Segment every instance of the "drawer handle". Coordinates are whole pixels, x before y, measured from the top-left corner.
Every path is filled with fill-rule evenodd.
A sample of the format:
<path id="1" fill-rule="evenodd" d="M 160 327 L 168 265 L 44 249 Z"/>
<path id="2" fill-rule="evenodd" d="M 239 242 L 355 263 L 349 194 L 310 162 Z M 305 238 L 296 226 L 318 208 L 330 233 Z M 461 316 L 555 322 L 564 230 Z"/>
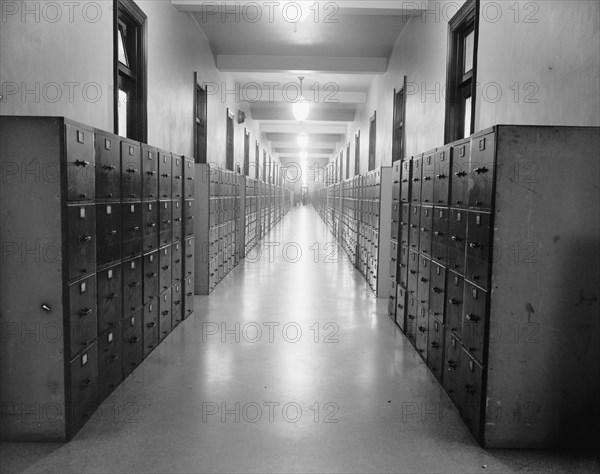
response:
<path id="1" fill-rule="evenodd" d="M 394 180 L 393 183 L 393 184 L 397 184 L 400 182 L 398 180 Z"/>
<path id="2" fill-rule="evenodd" d="M 169 310 L 164 310 L 166 311 L 162 311 L 161 313 L 164 317 L 165 316 L 169 314 Z"/>
<path id="3" fill-rule="evenodd" d="M 177 175 L 173 177 L 175 178 L 173 179 L 181 179 L 181 176 Z"/>
<path id="4" fill-rule="evenodd" d="M 111 357 L 112 361 L 115 361 L 119 359 L 118 355 L 112 355 Z"/>
<path id="5" fill-rule="evenodd" d="M 194 294 L 192 292 L 188 292 L 187 294 L 186 292 L 186 296 L 190 297 L 191 296 Z"/>
<path id="6" fill-rule="evenodd" d="M 420 280 L 421 282 L 425 283 L 429 280 L 427 278 L 423 277 L 421 277 Z"/>
<path id="7" fill-rule="evenodd" d="M 114 170 L 117 168 L 113 165 L 104 165 L 102 168 L 110 171 Z"/>
<path id="8" fill-rule="evenodd" d="M 423 227 L 421 229 L 422 232 L 428 232 L 428 229 L 427 229 Z"/>
<path id="9" fill-rule="evenodd" d="M 480 320 L 480 317 L 477 316 L 473 314 L 469 313 L 470 314 L 466 314 L 465 317 L 468 321 L 477 322 Z"/>
<path id="10" fill-rule="evenodd" d="M 82 242 L 87 242 L 91 240 L 92 238 L 92 236 L 90 235 L 83 235 L 79 237 L 79 241 Z"/>
<path id="11" fill-rule="evenodd" d="M 165 220 L 163 220 L 162 223 L 165 224 L 170 224 L 171 222 L 171 220 L 167 219 Z"/>
<path id="12" fill-rule="evenodd" d="M 50 306 L 46 304 L 42 304 L 41 307 L 41 308 L 47 312 L 50 312 L 51 311 L 51 307 Z"/>
<path id="13" fill-rule="evenodd" d="M 166 265 L 161 268 L 164 270 L 168 270 L 169 269 L 169 265 Z"/>
<path id="14" fill-rule="evenodd" d="M 436 175 L 437 179 L 445 179 L 447 176 L 444 174 L 440 174 Z"/>
<path id="15" fill-rule="evenodd" d="M 466 176 L 467 173 L 464 171 L 460 171 L 455 173 L 454 174 L 458 177 L 462 177 Z"/>
<path id="16" fill-rule="evenodd" d="M 454 360 L 450 359 L 447 362 L 449 372 L 451 370 L 455 370 L 456 368 L 456 362 Z"/>
<path id="17" fill-rule="evenodd" d="M 138 336 L 134 336 L 130 338 L 129 338 L 128 342 L 133 344 L 138 342 L 139 341 L 139 337 Z"/>
<path id="18" fill-rule="evenodd" d="M 181 300 L 177 300 L 173 303 L 176 305 L 177 305 L 181 304 Z"/>
<path id="19" fill-rule="evenodd" d="M 152 273 L 148 273 L 147 276 L 149 278 L 153 278 L 157 276 L 157 273 L 155 272 L 150 272 Z"/>
<path id="20" fill-rule="evenodd" d="M 433 292 L 438 294 L 443 292 L 443 290 L 437 287 L 433 287 L 432 290 Z"/>
<path id="21" fill-rule="evenodd" d="M 451 235 L 451 240 L 455 241 L 456 242 L 460 242 L 462 239 L 460 237 L 453 235 L 452 237 Z"/>
<path id="22" fill-rule="evenodd" d="M 469 242 L 469 247 L 474 249 L 476 248 L 480 248 L 481 246 L 481 244 L 477 242 L 471 242 L 470 244 Z"/>
<path id="23" fill-rule="evenodd" d="M 79 316 L 82 317 L 88 315 L 92 313 L 92 309 L 86 307 L 86 308 L 83 309 L 79 311 Z"/>
<path id="24" fill-rule="evenodd" d="M 454 298 L 449 298 L 448 301 L 450 304 L 457 305 L 461 304 L 462 303 L 458 300 Z"/>
<path id="25" fill-rule="evenodd" d="M 183 219 L 181 218 L 177 218 L 173 220 L 176 222 L 179 222 Z"/>
<path id="26" fill-rule="evenodd" d="M 193 181 L 194 178 L 192 177 L 188 177 L 187 180 Z"/>
<path id="27" fill-rule="evenodd" d="M 152 228 L 156 227 L 156 223 L 150 222 L 152 223 L 148 223 L 147 226 L 147 227 Z"/>
<path id="28" fill-rule="evenodd" d="M 161 177 L 166 178 L 170 177 L 170 174 L 166 173 L 162 174 L 161 173 Z"/>
<path id="29" fill-rule="evenodd" d="M 428 181 L 432 179 L 430 178 L 432 177 L 428 176 L 423 179 L 426 181 Z"/>
<path id="30" fill-rule="evenodd" d="M 130 231 L 137 232 L 139 230 L 139 226 L 133 226 L 129 228 Z"/>
<path id="31" fill-rule="evenodd" d="M 413 182 L 418 182 L 419 180 L 419 178 L 413 178 Z"/>
<path id="32" fill-rule="evenodd" d="M 176 261 L 173 263 L 178 264 L 182 261 L 180 259 L 176 259 L 178 260 L 174 260 Z"/>
<path id="33" fill-rule="evenodd" d="M 137 169 L 133 168 L 129 168 L 125 171 L 128 173 L 137 173 L 138 171 Z"/>
<path id="34" fill-rule="evenodd" d="M 435 231 L 434 234 L 436 236 L 443 236 L 444 234 L 443 232 Z"/>
<path id="35" fill-rule="evenodd" d="M 185 256 L 188 258 L 192 258 L 193 256 L 193 254 L 189 254 Z"/>
<path id="36" fill-rule="evenodd" d="M 146 174 L 150 176 L 152 176 L 156 174 L 156 172 L 154 171 L 147 171 Z"/>
<path id="37" fill-rule="evenodd" d="M 114 292 L 109 295 L 109 299 L 115 299 L 118 295 L 118 294 Z"/>
<path id="38" fill-rule="evenodd" d="M 138 287 L 140 286 L 140 282 L 134 281 L 129 284 L 129 287 L 134 288 L 134 287 Z"/>
<path id="39" fill-rule="evenodd" d="M 87 167 L 91 164 L 89 161 L 83 160 L 77 160 L 74 162 L 75 166 Z"/>
<path id="40" fill-rule="evenodd" d="M 107 230 L 106 233 L 107 236 L 115 235 L 117 234 L 117 230 L 113 229 L 111 230 Z"/>
<path id="41" fill-rule="evenodd" d="M 80 384 L 80 388 L 83 389 L 90 387 L 93 383 L 92 379 L 88 378 Z"/>
<path id="42" fill-rule="evenodd" d="M 440 347 L 439 343 L 438 343 L 435 341 L 431 342 L 431 344 L 432 348 L 437 349 Z"/>
<path id="43" fill-rule="evenodd" d="M 467 393 L 471 394 L 475 393 L 475 387 L 473 385 L 469 384 L 465 384 L 464 386 Z"/>
<path id="44" fill-rule="evenodd" d="M 423 326 L 419 325 L 417 329 L 421 332 L 423 333 L 427 331 L 426 330 Z"/>
<path id="45" fill-rule="evenodd" d="M 148 328 L 152 328 L 156 326 L 156 322 L 153 321 L 153 322 L 148 323 L 147 326 Z"/>
<path id="46" fill-rule="evenodd" d="M 412 320 L 416 318 L 415 317 L 414 315 L 408 315 L 408 319 Z"/>
<path id="47" fill-rule="evenodd" d="M 478 167 L 474 169 L 473 172 L 478 174 L 485 173 L 489 171 L 486 167 Z"/>

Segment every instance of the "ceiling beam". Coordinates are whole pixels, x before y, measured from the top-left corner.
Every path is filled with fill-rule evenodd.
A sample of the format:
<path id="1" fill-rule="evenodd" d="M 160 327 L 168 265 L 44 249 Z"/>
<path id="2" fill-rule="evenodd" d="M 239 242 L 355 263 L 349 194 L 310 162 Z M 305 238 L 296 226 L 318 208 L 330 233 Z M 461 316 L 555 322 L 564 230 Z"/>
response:
<path id="1" fill-rule="evenodd" d="M 217 69 L 221 71 L 238 72 L 294 72 L 301 73 L 305 72 L 363 74 L 384 74 L 387 69 L 387 57 L 337 57 L 315 56 L 287 56 L 265 55 L 217 55 L 216 62 Z"/>
<path id="2" fill-rule="evenodd" d="M 299 88 L 291 87 L 289 91 L 284 91 L 280 89 L 259 87 L 265 84 L 253 83 L 236 83 L 235 86 L 227 89 L 227 93 L 235 93 L 240 100 L 252 104 L 277 103 L 287 103 L 291 104 L 298 100 L 299 93 Z M 322 104 L 326 105 L 337 104 L 365 104 L 367 100 L 367 92 L 349 92 L 330 90 L 325 90 L 321 88 L 318 93 L 312 90 L 303 91 L 303 96 L 314 104 Z"/>
<path id="3" fill-rule="evenodd" d="M 285 133 L 297 135 L 302 130 L 311 135 L 316 133 L 335 134 L 339 135 L 346 134 L 348 129 L 347 124 L 325 122 L 307 121 L 301 127 L 300 122 L 291 123 L 288 121 L 283 122 L 279 121 L 263 121 L 260 125 L 261 132 L 266 133 L 274 132 L 275 133 Z"/>
<path id="4" fill-rule="evenodd" d="M 333 108 L 329 110 L 323 109 L 314 109 L 310 111 L 309 117 L 314 120 L 323 121 L 352 122 L 355 118 L 355 109 L 347 110 Z M 253 120 L 282 120 L 297 121 L 293 115 L 291 106 L 288 108 L 251 108 L 251 115 Z"/>
<path id="5" fill-rule="evenodd" d="M 286 133 L 270 132 L 266 134 L 267 140 L 271 142 L 280 142 L 280 141 L 296 143 L 297 138 L 297 134 L 291 133 Z M 324 133 L 320 134 L 311 134 L 310 139 L 313 140 L 322 142 L 335 143 L 341 140 L 342 136 L 341 134 L 335 134 Z"/>

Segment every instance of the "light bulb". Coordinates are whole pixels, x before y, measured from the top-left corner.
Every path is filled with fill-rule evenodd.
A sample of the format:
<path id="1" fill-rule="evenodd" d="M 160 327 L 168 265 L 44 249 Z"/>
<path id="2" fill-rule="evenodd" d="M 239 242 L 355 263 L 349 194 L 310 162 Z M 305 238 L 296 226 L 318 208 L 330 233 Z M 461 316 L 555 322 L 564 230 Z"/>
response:
<path id="1" fill-rule="evenodd" d="M 303 149 L 307 147 L 308 143 L 308 136 L 305 132 L 302 132 L 298 135 L 297 140 L 298 146 Z"/>
<path id="2" fill-rule="evenodd" d="M 292 111 L 294 116 L 296 120 L 301 121 L 305 121 L 308 116 L 309 112 L 309 102 L 300 95 L 300 99 L 292 104 Z"/>

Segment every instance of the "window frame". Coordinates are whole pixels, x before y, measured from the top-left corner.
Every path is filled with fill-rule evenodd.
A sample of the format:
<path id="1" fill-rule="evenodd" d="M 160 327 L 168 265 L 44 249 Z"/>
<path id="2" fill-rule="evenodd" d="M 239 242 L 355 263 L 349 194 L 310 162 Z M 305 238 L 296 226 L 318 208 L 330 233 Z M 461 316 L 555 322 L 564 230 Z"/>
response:
<path id="1" fill-rule="evenodd" d="M 194 124 L 194 154 L 196 163 L 207 163 L 207 99 L 206 88 L 201 86 L 198 80 L 198 76 L 197 72 L 194 72 L 194 118 L 193 116 Z M 199 126 L 198 121 L 199 116 L 204 125 L 202 125 L 204 132 L 202 143 L 199 143 L 199 135 L 198 130 Z M 200 111 L 198 109 L 200 104 L 198 98 L 199 93 L 203 96 L 202 105 L 204 110 Z"/>
<path id="2" fill-rule="evenodd" d="M 404 76 L 402 85 L 399 90 L 394 89 L 393 104 L 393 125 L 392 148 L 392 163 L 404 159 L 405 141 L 406 108 L 406 92 L 407 76 Z"/>
<path id="3" fill-rule="evenodd" d="M 377 127 L 376 129 L 377 121 L 376 112 L 375 110 L 369 120 L 369 139 L 368 162 L 368 171 L 373 171 L 376 167 L 376 147 Z"/>

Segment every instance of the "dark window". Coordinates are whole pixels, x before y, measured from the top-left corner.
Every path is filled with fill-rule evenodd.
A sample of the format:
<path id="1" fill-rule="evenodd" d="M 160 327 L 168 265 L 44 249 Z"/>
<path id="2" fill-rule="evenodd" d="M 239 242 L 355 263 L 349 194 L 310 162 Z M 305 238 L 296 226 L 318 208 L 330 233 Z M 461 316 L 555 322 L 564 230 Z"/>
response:
<path id="1" fill-rule="evenodd" d="M 256 141 L 255 152 L 255 172 L 254 176 L 257 180 L 259 178 L 260 160 L 260 156 L 259 143 L 260 142 Z"/>
<path id="2" fill-rule="evenodd" d="M 206 136 L 207 113 L 206 90 L 199 85 L 197 79 L 197 73 L 194 73 L 195 92 L 194 107 L 194 151 L 197 164 L 198 163 L 207 163 L 207 143 Z"/>
<path id="3" fill-rule="evenodd" d="M 113 4 L 114 18 L 114 80 L 116 87 L 116 94 L 114 94 L 114 129 L 117 134 L 136 140 L 146 142 L 147 138 L 147 72 L 146 49 L 146 16 L 140 8 L 131 0 L 114 0 Z"/>
<path id="4" fill-rule="evenodd" d="M 345 178 L 347 179 L 349 178 L 350 158 L 350 143 L 348 143 L 346 153 L 346 162 L 345 169 L 346 173 L 345 174 Z"/>
<path id="5" fill-rule="evenodd" d="M 245 129 L 244 138 L 244 168 L 243 173 L 245 176 L 249 176 L 250 154 L 250 138 L 249 131 Z"/>
<path id="6" fill-rule="evenodd" d="M 354 175 L 359 175 L 360 171 L 360 131 L 357 131 L 355 137 L 355 162 Z"/>
<path id="7" fill-rule="evenodd" d="M 226 169 L 233 171 L 234 169 L 234 116 L 232 112 L 227 108 L 227 115 L 226 138 Z"/>
<path id="8" fill-rule="evenodd" d="M 376 111 L 370 119 L 369 134 L 369 142 L 368 169 L 369 171 L 375 169 L 375 164 L 376 142 Z"/>
<path id="9" fill-rule="evenodd" d="M 474 130 L 475 91 L 477 62 L 478 25 L 479 0 L 468 0 L 449 22 L 449 43 L 447 69 L 447 84 L 445 130 L 445 142 L 448 143 L 469 136 Z"/>
<path id="10" fill-rule="evenodd" d="M 267 154 L 266 150 L 263 150 L 263 163 L 261 176 L 263 181 L 266 181 L 266 176 L 267 168 L 266 170 L 267 162 Z"/>
<path id="11" fill-rule="evenodd" d="M 400 160 L 404 158 L 404 138 L 405 104 L 406 76 L 404 76 L 403 87 L 398 91 L 394 91 L 393 132 L 392 155 L 392 162 Z"/>

